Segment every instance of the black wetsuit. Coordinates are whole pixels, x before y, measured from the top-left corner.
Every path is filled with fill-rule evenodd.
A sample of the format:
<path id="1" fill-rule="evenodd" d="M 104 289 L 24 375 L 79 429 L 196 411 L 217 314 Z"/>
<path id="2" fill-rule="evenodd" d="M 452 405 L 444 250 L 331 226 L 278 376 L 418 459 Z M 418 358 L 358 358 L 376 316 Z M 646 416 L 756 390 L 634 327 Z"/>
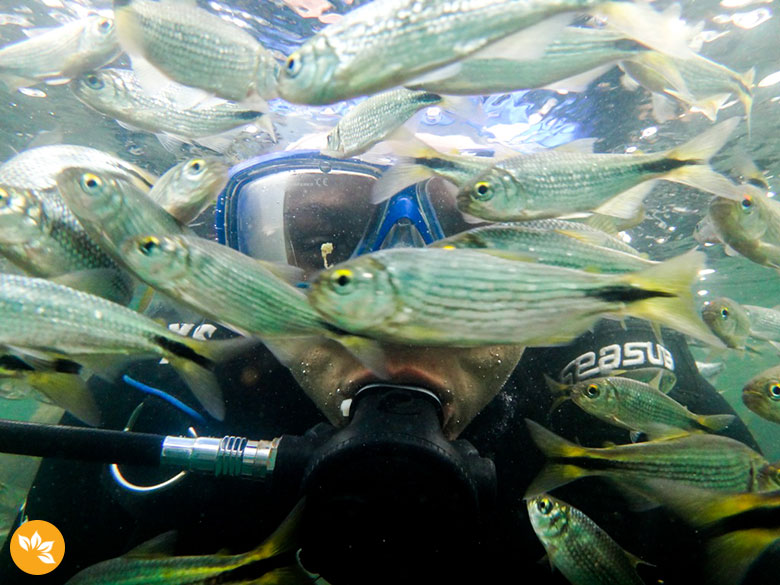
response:
<path id="1" fill-rule="evenodd" d="M 674 370 L 678 383 L 670 395 L 699 414 L 733 412 L 721 395 L 697 373 L 693 358 L 681 336 L 665 330 L 660 344 L 647 324 L 631 319 L 627 330 L 614 321 L 605 321 L 566 347 L 528 349 L 502 392 L 480 413 L 461 435 L 495 463 L 498 483 L 495 511 L 484 521 L 485 529 L 475 536 L 468 555 L 458 554 L 426 572 L 409 567 L 400 572 L 403 582 L 414 582 L 419 574 L 442 583 L 567 583 L 561 574 L 538 562 L 544 552 L 530 525 L 522 495 L 544 463 L 544 457 L 531 440 L 523 420 L 529 418 L 574 441 L 591 446 L 627 442 L 629 432 L 597 421 L 568 402 L 549 415 L 553 399 L 544 380 L 544 373 L 557 379 L 597 376 L 603 367 L 628 369 L 657 365 Z M 269 535 L 287 511 L 273 502 L 267 485 L 244 480 L 190 476 L 170 490 L 142 496 L 126 493 L 112 481 L 105 465 L 46 460 L 42 464 L 25 508 L 29 518 L 50 520 L 61 530 L 67 543 L 64 562 L 49 576 L 26 577 L 11 563 L 7 543 L 0 556 L 0 583 L 63 583 L 80 569 L 105 559 L 115 557 L 157 534 L 173 529 L 179 530 L 178 554 L 210 554 L 222 548 L 242 553 Z M 639 568 L 646 583 L 685 584 L 700 582 L 701 574 L 696 564 L 695 536 L 685 525 L 660 509 L 637 512 L 613 485 L 599 478 L 585 478 L 554 491 L 556 496 L 582 509 L 628 551 L 655 565 Z M 260 345 L 253 352 L 220 367 L 228 411 L 224 422 L 197 429 L 204 436 L 241 435 L 256 439 L 301 434 L 324 419 L 287 371 Z M 142 395 L 133 390 L 96 381 L 95 386 L 109 428 L 122 428 Z M 150 399 L 134 430 L 181 435 L 192 421 L 173 407 L 156 399 Z M 170 368 L 158 368 L 162 373 L 159 380 L 148 380 L 150 362 L 135 366 L 129 375 L 171 391 L 193 404 L 192 398 Z M 155 483 L 171 473 L 125 468 L 127 477 L 139 483 Z M 722 433 L 758 449 L 745 425 L 737 419 Z M 377 567 L 377 574 L 364 580 L 367 584 L 392 581 L 387 567 Z M 763 578 L 751 578 L 750 585 L 764 585 Z M 397 567 L 405 565 L 400 555 Z"/>

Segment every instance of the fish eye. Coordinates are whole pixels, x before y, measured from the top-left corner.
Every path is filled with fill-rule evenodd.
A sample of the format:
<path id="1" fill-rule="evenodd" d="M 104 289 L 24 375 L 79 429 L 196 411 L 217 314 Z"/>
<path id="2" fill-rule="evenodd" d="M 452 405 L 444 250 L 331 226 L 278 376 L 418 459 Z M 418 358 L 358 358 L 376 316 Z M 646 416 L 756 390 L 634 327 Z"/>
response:
<path id="1" fill-rule="evenodd" d="M 288 57 L 285 63 L 284 68 L 288 76 L 293 77 L 297 76 L 301 69 L 301 57 L 299 53 L 295 52 Z"/>
<path id="2" fill-rule="evenodd" d="M 102 179 L 96 175 L 91 173 L 84 173 L 81 178 L 80 183 L 83 190 L 89 192 L 94 191 L 102 187 L 103 183 Z"/>
<path id="3" fill-rule="evenodd" d="M 730 313 L 729 309 L 726 307 L 722 307 L 720 313 L 721 318 L 725 320 L 729 318 Z"/>
<path id="4" fill-rule="evenodd" d="M 492 196 L 492 189 L 490 183 L 485 181 L 480 181 L 475 184 L 474 187 L 475 198 L 481 201 L 489 200 Z"/>
<path id="5" fill-rule="evenodd" d="M 0 187 L 0 205 L 4 205 L 8 202 L 9 196 L 8 192 L 4 189 Z"/>
<path id="6" fill-rule="evenodd" d="M 108 19 L 103 19 L 98 23 L 98 27 L 101 32 L 107 32 L 111 30 L 113 25 L 112 21 Z"/>
<path id="7" fill-rule="evenodd" d="M 769 395 L 772 400 L 780 400 L 780 383 L 775 382 L 770 385 L 768 389 Z"/>
<path id="8" fill-rule="evenodd" d="M 600 394 L 600 389 L 598 385 L 594 384 L 589 384 L 591 385 L 588 385 L 585 391 L 586 396 L 590 398 L 597 398 Z"/>
<path id="9" fill-rule="evenodd" d="M 744 210 L 749 210 L 753 205 L 752 197 L 747 195 L 741 200 L 741 205 Z"/>
<path id="10" fill-rule="evenodd" d="M 549 514 L 552 510 L 552 501 L 548 498 L 542 498 L 537 501 L 536 505 L 538 510 L 541 514 L 545 515 Z"/>
<path id="11" fill-rule="evenodd" d="M 335 286 L 335 290 L 339 293 L 345 294 L 350 292 L 351 287 L 350 286 L 353 282 L 353 277 L 354 275 L 352 271 L 348 269 L 339 269 L 334 272 L 331 277 L 331 281 Z"/>
<path id="12" fill-rule="evenodd" d="M 187 168 L 197 174 L 204 170 L 205 166 L 205 161 L 202 159 L 194 159 L 189 163 Z"/>
<path id="13" fill-rule="evenodd" d="M 99 76 L 95 74 L 89 74 L 84 78 L 86 83 L 89 87 L 93 89 L 98 90 L 103 88 L 105 84 Z"/>
<path id="14" fill-rule="evenodd" d="M 159 239 L 153 236 L 145 238 L 139 242 L 138 249 L 140 252 L 146 256 L 150 256 L 154 251 L 160 247 L 160 243 Z"/>

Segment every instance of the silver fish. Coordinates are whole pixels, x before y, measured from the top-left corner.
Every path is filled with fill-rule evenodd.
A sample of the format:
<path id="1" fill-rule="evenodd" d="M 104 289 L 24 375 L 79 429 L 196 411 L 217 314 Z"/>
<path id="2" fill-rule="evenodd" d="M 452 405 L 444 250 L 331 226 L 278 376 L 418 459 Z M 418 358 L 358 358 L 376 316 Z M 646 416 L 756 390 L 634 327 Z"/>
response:
<path id="1" fill-rule="evenodd" d="M 273 132 L 270 119 L 264 111 L 253 109 L 232 101 L 215 99 L 193 105 L 177 102 L 177 93 L 170 89 L 168 94 L 152 95 L 141 86 L 131 70 L 115 69 L 105 69 L 86 73 L 74 79 L 70 86 L 77 98 L 93 109 L 132 126 L 151 132 L 162 132 L 186 139 L 192 139 L 215 135 L 251 123 Z"/>
<path id="2" fill-rule="evenodd" d="M 43 80 L 71 78 L 85 71 L 98 68 L 112 61 L 121 52 L 112 19 L 101 15 L 91 15 L 79 20 L 70 22 L 27 39 L 0 48 L 0 78 L 9 88 L 14 89 Z"/>
<path id="3" fill-rule="evenodd" d="M 559 570 L 572 585 L 593 585 L 600 584 L 631 585 L 643 585 L 643 581 L 636 572 L 635 567 L 641 561 L 621 548 L 609 535 L 587 516 L 575 507 L 545 494 L 527 500 L 527 509 L 533 529 L 546 550 L 551 564 Z"/>
<path id="4" fill-rule="evenodd" d="M 198 7 L 193 3 L 189 5 L 171 0 L 154 1 L 148 0 L 117 0 L 114 4 L 119 40 L 132 59 L 139 55 L 176 82 L 205 90 L 223 98 L 240 101 L 255 93 L 264 98 L 276 97 L 275 87 L 278 65 L 272 55 L 249 33 L 215 14 Z"/>
<path id="5" fill-rule="evenodd" d="M 327 134 L 327 148 L 323 152 L 332 156 L 349 157 L 364 152 L 387 136 L 422 108 L 440 103 L 444 98 L 437 94 L 426 91 L 397 88 L 370 97 L 353 108 L 339 120 L 338 125 Z"/>
<path id="6" fill-rule="evenodd" d="M 29 275 L 55 279 L 59 282 L 122 304 L 128 304 L 132 295 L 132 281 L 87 234 L 73 215 L 58 208 L 60 202 L 51 199 L 44 202 L 32 191 L 0 186 L 0 253 Z"/>
<path id="7" fill-rule="evenodd" d="M 309 297 L 314 307 L 334 325 L 349 332 L 382 340 L 404 343 L 463 347 L 500 344 L 552 345 L 568 341 L 587 329 L 603 314 L 631 315 L 657 321 L 719 346 L 723 346 L 694 313 L 690 286 L 696 278 L 703 259 L 700 253 L 691 252 L 639 272 L 615 275 L 594 274 L 577 270 L 498 257 L 483 250 L 425 248 L 384 250 L 349 260 L 322 272 L 312 284 Z"/>
<path id="8" fill-rule="evenodd" d="M 72 167 L 62 171 L 57 180 L 57 185 L 68 206 L 76 216 L 89 234 L 116 262 L 123 264 L 120 247 L 123 241 L 129 237 L 151 232 L 163 234 L 191 234 L 190 230 L 151 199 L 142 191 L 124 177 L 115 174 L 94 172 L 89 168 Z"/>
<path id="9" fill-rule="evenodd" d="M 199 216 L 201 212 L 214 202 L 228 180 L 228 165 L 220 159 L 210 156 L 204 156 L 185 161 L 174 166 L 161 176 L 148 194 L 149 198 L 182 223 L 187 224 Z"/>
<path id="10" fill-rule="evenodd" d="M 662 153 L 642 155 L 577 153 L 553 150 L 506 158 L 461 186 L 458 196 L 458 206 L 464 213 L 494 221 L 513 221 L 558 216 L 580 211 L 590 211 L 623 217 L 635 215 L 649 187 L 648 181 L 663 179 L 678 182 L 733 199 L 739 197 L 735 186 L 725 177 L 714 172 L 706 162 L 723 146 L 740 120 L 733 118 L 715 126 L 687 143 Z"/>
<path id="11" fill-rule="evenodd" d="M 66 356 L 80 363 L 91 359 L 102 366 L 108 356 L 154 356 L 166 358 L 181 375 L 207 410 L 217 418 L 224 416 L 224 408 L 219 387 L 211 370 L 220 356 L 220 343 L 195 340 L 177 335 L 148 317 L 105 299 L 42 279 L 2 274 L 0 278 L 0 313 L 3 317 L 0 329 L 0 341 L 3 345 L 60 356 Z"/>

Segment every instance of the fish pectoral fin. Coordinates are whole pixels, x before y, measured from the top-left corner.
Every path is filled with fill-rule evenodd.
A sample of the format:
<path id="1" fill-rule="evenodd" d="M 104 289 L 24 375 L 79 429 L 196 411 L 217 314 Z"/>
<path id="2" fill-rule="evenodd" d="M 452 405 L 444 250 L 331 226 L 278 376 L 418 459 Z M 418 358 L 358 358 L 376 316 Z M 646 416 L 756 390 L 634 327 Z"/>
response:
<path id="1" fill-rule="evenodd" d="M 133 558 L 144 559 L 165 557 L 173 555 L 178 535 L 177 530 L 172 530 L 154 537 L 144 542 L 127 552 L 124 556 L 126 558 Z"/>
<path id="2" fill-rule="evenodd" d="M 51 402 L 67 411 L 88 425 L 97 426 L 101 424 L 102 417 L 93 395 L 83 378 L 77 374 L 54 372 L 31 372 L 27 377 L 31 386 L 48 398 Z"/>
<path id="3" fill-rule="evenodd" d="M 603 203 L 593 211 L 595 213 L 630 220 L 634 218 L 638 215 L 644 213 L 643 201 L 655 184 L 655 180 L 647 180 L 623 192 Z"/>
<path id="4" fill-rule="evenodd" d="M 596 80 L 612 69 L 616 64 L 612 62 L 587 71 L 544 86 L 544 89 L 557 91 L 564 90 L 577 93 L 583 92 Z"/>

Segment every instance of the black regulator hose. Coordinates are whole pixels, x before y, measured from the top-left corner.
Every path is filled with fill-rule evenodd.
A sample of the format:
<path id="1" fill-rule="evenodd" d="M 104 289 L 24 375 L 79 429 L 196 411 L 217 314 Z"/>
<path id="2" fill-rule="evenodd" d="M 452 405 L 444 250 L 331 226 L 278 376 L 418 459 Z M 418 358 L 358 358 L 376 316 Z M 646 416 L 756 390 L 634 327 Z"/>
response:
<path id="1" fill-rule="evenodd" d="M 124 464 L 159 466 L 162 446 L 165 437 L 161 435 L 59 425 L 51 425 L 0 419 L 0 452 L 13 454 Z"/>

